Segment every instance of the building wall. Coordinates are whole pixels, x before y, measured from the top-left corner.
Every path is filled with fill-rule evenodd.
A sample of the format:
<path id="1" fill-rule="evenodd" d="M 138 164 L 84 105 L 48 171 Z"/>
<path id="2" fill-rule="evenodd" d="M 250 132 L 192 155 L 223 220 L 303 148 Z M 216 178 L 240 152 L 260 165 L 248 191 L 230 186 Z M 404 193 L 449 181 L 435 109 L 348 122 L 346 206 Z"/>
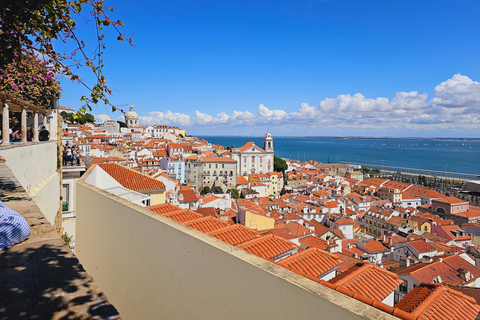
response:
<path id="1" fill-rule="evenodd" d="M 300 319 L 317 319 L 323 314 L 339 319 L 397 319 L 383 312 L 280 267 L 221 241 L 143 208 L 129 203 L 102 190 L 79 181 L 77 188 L 77 210 L 76 251 L 81 263 L 119 311 L 123 319 Z"/>
<path id="2" fill-rule="evenodd" d="M 26 191 L 31 197 L 50 223 L 57 228 L 61 228 L 61 219 L 56 222 L 60 225 L 55 226 L 55 219 L 59 213 L 60 207 L 60 175 L 57 169 L 57 141 L 53 140 L 47 142 L 29 143 L 21 145 L 17 144 L 0 148 L 0 155 L 7 160 L 6 164 L 11 170 Z M 52 140 L 56 136 L 51 133 Z"/>
<path id="3" fill-rule="evenodd" d="M 274 227 L 275 220 L 274 219 L 269 217 L 256 214 L 253 213 L 248 210 L 246 210 L 245 215 L 245 226 L 252 229 L 258 230 L 260 231 L 269 229 L 273 229 Z"/>
<path id="4" fill-rule="evenodd" d="M 153 205 L 162 204 L 166 202 L 166 199 L 165 192 L 161 192 L 163 193 L 153 194 L 151 194 L 151 205 Z"/>

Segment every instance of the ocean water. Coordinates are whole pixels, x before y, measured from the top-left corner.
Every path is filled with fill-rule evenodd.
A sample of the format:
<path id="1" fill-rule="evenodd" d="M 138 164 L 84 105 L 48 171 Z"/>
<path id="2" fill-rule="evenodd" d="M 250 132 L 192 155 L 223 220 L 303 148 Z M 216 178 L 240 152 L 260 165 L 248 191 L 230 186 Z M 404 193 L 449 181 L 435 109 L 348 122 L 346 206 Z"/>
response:
<path id="1" fill-rule="evenodd" d="M 326 163 L 345 162 L 357 163 L 388 167 L 398 167 L 431 170 L 435 170 L 440 172 L 461 173 L 480 175 L 480 140 L 409 139 L 343 138 L 296 137 L 273 137 L 275 154 L 280 157 L 295 160 L 315 160 Z M 251 140 L 263 148 L 263 137 L 205 136 L 200 137 L 212 143 L 219 144 L 226 147 L 231 146 L 239 147 Z"/>

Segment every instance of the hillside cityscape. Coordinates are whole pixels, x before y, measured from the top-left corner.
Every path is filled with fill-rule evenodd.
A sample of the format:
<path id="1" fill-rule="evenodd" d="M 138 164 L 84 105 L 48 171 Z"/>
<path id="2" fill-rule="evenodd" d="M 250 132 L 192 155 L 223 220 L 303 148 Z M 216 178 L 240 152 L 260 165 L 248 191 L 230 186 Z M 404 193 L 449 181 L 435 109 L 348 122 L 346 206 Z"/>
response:
<path id="1" fill-rule="evenodd" d="M 123 123 L 111 120 L 101 123 L 69 124 L 62 121 L 62 214 L 64 235 L 73 249 L 76 242 L 75 182 L 80 178 L 98 188 L 251 253 L 316 282 L 362 301 L 378 301 L 380 310 L 395 310 L 392 314 L 407 319 L 412 313 L 435 314 L 439 303 L 456 311 L 461 319 L 467 311 L 476 315 L 480 309 L 475 299 L 480 288 L 479 241 L 480 231 L 478 198 L 480 183 L 476 181 L 458 181 L 444 177 L 435 184 L 424 176 L 336 163 L 282 159 L 275 155 L 275 137 L 266 132 L 262 146 L 250 141 L 239 147 L 224 147 L 190 135 L 179 127 L 163 125 L 140 126 L 138 117 L 132 105 Z M 434 296 L 430 303 L 418 304 L 427 297 Z M 452 297 L 456 303 L 445 302 L 445 296 Z M 441 184 L 443 193 L 437 192 Z"/>
<path id="2" fill-rule="evenodd" d="M 35 319 L 75 320 L 168 319 L 331 319 L 480 320 L 480 109 L 478 1 L 437 2 L 324 0 L 320 1 L 113 1 L 94 0 L 42 1 L 7 0 L 0 2 L 0 320 Z"/>

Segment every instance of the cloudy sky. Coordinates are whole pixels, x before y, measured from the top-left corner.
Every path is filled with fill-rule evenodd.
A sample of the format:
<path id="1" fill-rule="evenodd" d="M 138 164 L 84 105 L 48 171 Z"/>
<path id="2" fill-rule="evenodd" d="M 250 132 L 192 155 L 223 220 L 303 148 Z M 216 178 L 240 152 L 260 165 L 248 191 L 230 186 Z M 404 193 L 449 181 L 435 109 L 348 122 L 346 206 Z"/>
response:
<path id="1" fill-rule="evenodd" d="M 480 137 L 480 23 L 480 2 L 476 0 L 448 1 L 360 1 L 356 0 L 238 1 L 133 1 L 117 0 L 114 5 L 113 18 L 122 20 L 126 26 L 122 31 L 133 36 L 134 48 L 114 40 L 113 35 L 107 32 L 107 47 L 105 57 L 105 74 L 114 94 L 109 100 L 126 111 L 131 103 L 139 115 L 141 124 L 159 124 L 176 125 L 195 135 L 263 135 L 267 129 L 274 135 L 444 137 Z M 81 105 L 78 98 L 85 93 L 79 85 L 61 81 L 64 88 L 60 104 L 78 109 Z M 122 114 L 100 105 L 91 111 L 99 121 L 122 118 Z M 79 24 L 79 36 L 91 40 L 91 23 Z M 86 82 L 90 79 L 88 74 L 80 74 Z"/>

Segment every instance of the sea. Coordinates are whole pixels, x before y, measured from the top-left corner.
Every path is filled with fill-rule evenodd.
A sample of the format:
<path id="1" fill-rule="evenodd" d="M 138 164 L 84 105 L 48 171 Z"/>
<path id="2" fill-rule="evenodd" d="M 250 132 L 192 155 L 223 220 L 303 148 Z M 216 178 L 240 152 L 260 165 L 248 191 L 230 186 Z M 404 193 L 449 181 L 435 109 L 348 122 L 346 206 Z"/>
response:
<path id="1" fill-rule="evenodd" d="M 355 163 L 385 169 L 394 168 L 409 168 L 435 171 L 439 174 L 445 173 L 447 176 L 453 173 L 462 173 L 471 175 L 476 178 L 480 177 L 480 140 L 442 139 L 379 138 L 311 137 L 273 137 L 275 154 L 282 158 L 304 161 L 315 160 L 325 163 Z M 224 146 L 241 147 L 250 140 L 263 147 L 263 137 L 233 136 L 200 136 L 211 143 Z"/>

